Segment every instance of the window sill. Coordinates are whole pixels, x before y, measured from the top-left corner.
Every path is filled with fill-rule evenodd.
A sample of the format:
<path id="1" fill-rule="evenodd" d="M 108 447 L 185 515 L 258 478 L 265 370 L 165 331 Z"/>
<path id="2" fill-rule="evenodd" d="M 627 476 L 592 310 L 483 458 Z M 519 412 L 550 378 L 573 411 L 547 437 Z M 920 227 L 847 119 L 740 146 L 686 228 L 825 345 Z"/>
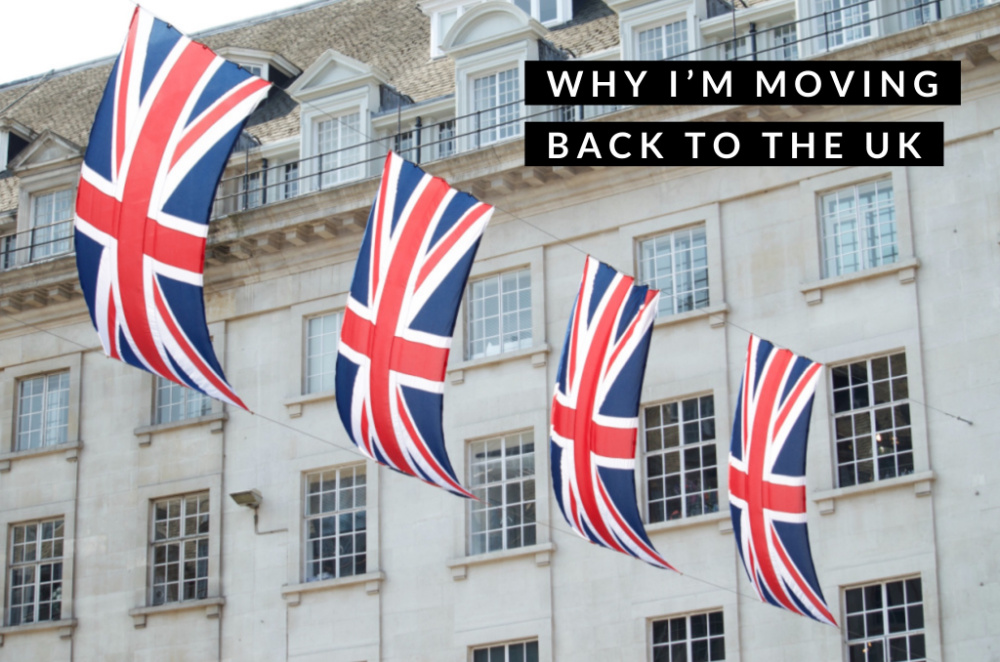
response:
<path id="1" fill-rule="evenodd" d="M 136 428 L 134 432 L 140 446 L 147 446 L 151 444 L 153 435 L 159 433 L 192 427 L 203 426 L 208 426 L 211 434 L 219 434 L 223 432 L 225 422 L 229 416 L 224 412 L 214 412 L 203 416 L 179 420 L 167 423 L 158 424 Z"/>
<path id="2" fill-rule="evenodd" d="M 66 461 L 71 462 L 76 462 L 82 445 L 81 441 L 78 440 L 70 442 L 66 442 L 40 448 L 9 452 L 0 454 L 0 473 L 6 473 L 11 471 L 14 463 L 21 460 L 31 458 L 60 453 L 64 453 Z"/>
<path id="3" fill-rule="evenodd" d="M 220 618 L 221 609 L 225 602 L 225 598 L 219 597 L 177 602 L 162 605 L 134 608 L 129 610 L 129 614 L 133 619 L 133 624 L 136 629 L 145 628 L 147 617 L 159 614 L 204 609 L 206 618 Z"/>
<path id="4" fill-rule="evenodd" d="M 540 344 L 532 347 L 514 351 L 460 362 L 447 370 L 447 377 L 451 383 L 456 385 L 464 383 L 465 370 L 474 370 L 482 367 L 495 365 L 504 362 L 513 361 L 527 357 L 531 358 L 532 367 L 538 368 L 547 365 L 547 356 L 551 349 L 548 344 Z"/>
<path id="5" fill-rule="evenodd" d="M 311 393 L 286 399 L 283 404 L 285 405 L 289 418 L 297 418 L 302 416 L 304 405 L 335 399 L 335 392 L 332 390 L 313 393 Z"/>
<path id="6" fill-rule="evenodd" d="M 298 606 L 301 602 L 301 597 L 303 593 L 331 590 L 364 584 L 366 593 L 373 596 L 380 592 L 381 583 L 385 578 L 384 572 L 378 571 L 359 575 L 288 585 L 281 588 L 281 595 L 289 606 Z"/>
<path id="7" fill-rule="evenodd" d="M 878 480 L 858 485 L 813 493 L 812 500 L 816 502 L 822 515 L 828 515 L 834 513 L 837 499 L 854 497 L 892 489 L 912 485 L 916 497 L 930 496 L 931 492 L 931 485 L 935 478 L 933 471 L 926 471 L 890 479 Z"/>
<path id="8" fill-rule="evenodd" d="M 713 328 L 718 328 L 723 327 L 726 323 L 729 308 L 726 303 L 722 303 L 677 314 L 668 315 L 661 317 L 657 317 L 654 322 L 654 327 L 667 326 L 685 323 L 690 321 L 708 318 L 709 325 Z"/>
<path id="9" fill-rule="evenodd" d="M 721 534 L 728 534 L 732 532 L 732 519 L 727 507 L 725 511 L 721 509 L 717 512 L 649 524 L 644 527 L 648 535 L 681 529 L 717 524 L 718 529 Z"/>
<path id="10" fill-rule="evenodd" d="M 48 621 L 12 626 L 0 627 L 0 647 L 2 647 L 4 642 L 4 638 L 9 635 L 20 634 L 58 630 L 60 639 L 70 639 L 77 624 L 77 619 L 61 619 L 63 620 Z"/>
<path id="11" fill-rule="evenodd" d="M 474 555 L 448 560 L 446 564 L 451 570 L 453 580 L 458 581 L 467 579 L 469 567 L 507 561 L 513 559 L 534 556 L 536 567 L 544 567 L 550 565 L 552 553 L 557 549 L 554 543 L 544 543 L 529 546 Z"/>
<path id="12" fill-rule="evenodd" d="M 916 272 L 920 265 L 918 258 L 909 258 L 888 265 L 849 274 L 824 279 L 802 285 L 800 289 L 809 305 L 815 305 L 823 302 L 823 289 L 839 287 L 891 274 L 898 274 L 899 282 L 905 284 L 915 282 Z"/>

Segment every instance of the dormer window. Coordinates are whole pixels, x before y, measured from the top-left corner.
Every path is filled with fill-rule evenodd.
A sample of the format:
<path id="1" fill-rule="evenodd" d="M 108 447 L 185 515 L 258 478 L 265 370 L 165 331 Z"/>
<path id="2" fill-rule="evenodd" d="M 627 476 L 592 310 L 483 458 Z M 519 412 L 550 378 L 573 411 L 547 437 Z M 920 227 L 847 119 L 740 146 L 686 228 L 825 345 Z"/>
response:
<path id="1" fill-rule="evenodd" d="M 475 127 L 481 144 L 487 144 L 515 136 L 520 134 L 519 111 L 520 86 L 519 81 L 519 69 L 515 67 L 473 79 L 472 92 L 476 123 Z"/>
<path id="2" fill-rule="evenodd" d="M 16 122 L 5 120 L 0 120 L 0 171 L 5 170 L 10 162 L 29 144 L 30 140 L 35 134 L 28 128 Z"/>
<path id="3" fill-rule="evenodd" d="M 70 238 L 72 233 L 74 190 L 69 188 L 31 196 L 31 227 L 30 260 L 33 261 L 71 251 Z"/>
<path id="4" fill-rule="evenodd" d="M 422 11 L 431 18 L 431 57 L 440 57 L 445 53 L 441 48 L 445 36 L 460 17 L 478 5 L 483 4 L 483 0 L 429 0 L 421 4 Z M 572 0 L 492 0 L 491 4 L 504 1 L 516 6 L 528 16 L 547 27 L 551 27 L 565 23 L 572 19 Z"/>
<path id="5" fill-rule="evenodd" d="M 686 18 L 676 21 L 652 27 L 638 31 L 636 38 L 637 50 L 637 59 L 644 60 L 683 59 L 684 55 L 690 50 L 688 46 L 688 30 Z"/>

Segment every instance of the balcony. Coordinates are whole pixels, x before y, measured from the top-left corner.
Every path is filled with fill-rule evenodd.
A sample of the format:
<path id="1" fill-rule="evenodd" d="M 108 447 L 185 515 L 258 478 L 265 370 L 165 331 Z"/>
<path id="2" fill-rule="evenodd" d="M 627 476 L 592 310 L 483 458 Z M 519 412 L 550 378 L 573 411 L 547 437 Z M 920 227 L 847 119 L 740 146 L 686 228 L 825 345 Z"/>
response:
<path id="1" fill-rule="evenodd" d="M 73 220 L 67 220 L 21 232 L 0 236 L 0 271 L 5 271 L 22 266 L 43 261 L 73 253 Z"/>

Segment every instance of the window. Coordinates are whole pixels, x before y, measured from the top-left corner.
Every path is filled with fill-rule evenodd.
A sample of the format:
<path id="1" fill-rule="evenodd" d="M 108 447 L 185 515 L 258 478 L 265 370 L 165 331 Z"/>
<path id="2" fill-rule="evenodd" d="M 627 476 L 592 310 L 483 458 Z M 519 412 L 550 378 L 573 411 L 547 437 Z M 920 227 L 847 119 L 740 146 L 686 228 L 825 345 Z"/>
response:
<path id="1" fill-rule="evenodd" d="M 847 589 L 845 593 L 846 633 L 849 662 L 872 662 L 890 660 L 894 662 L 925 661 L 924 621 L 921 579 L 917 577 Z"/>
<path id="2" fill-rule="evenodd" d="M 477 554 L 532 545 L 536 543 L 534 447 L 532 431 L 470 443 L 470 488 L 479 501 L 470 501 L 469 554 Z"/>
<path id="3" fill-rule="evenodd" d="M 722 59 L 728 61 L 730 60 L 745 59 L 750 53 L 747 42 L 747 38 L 744 36 L 734 40 L 732 39 L 727 40 L 722 43 Z"/>
<path id="4" fill-rule="evenodd" d="M 69 371 L 55 373 L 24 379 L 19 382 L 16 445 L 14 450 L 29 450 L 67 442 L 69 402 Z"/>
<path id="5" fill-rule="evenodd" d="M 913 473 L 914 465 L 908 395 L 906 353 L 901 353 L 865 360 L 831 368 L 834 418 L 839 487 L 843 487 L 896 477 Z"/>
<path id="6" fill-rule="evenodd" d="M 188 387 L 157 376 L 156 381 L 155 414 L 154 420 L 156 424 L 164 424 L 207 415 L 211 412 L 212 400 L 209 396 Z"/>
<path id="7" fill-rule="evenodd" d="M 722 610 L 652 621 L 652 658 L 654 662 L 678 662 L 699 661 L 712 662 L 725 660 L 724 628 Z"/>
<path id="8" fill-rule="evenodd" d="M 774 29 L 772 33 L 775 48 L 771 52 L 771 59 L 778 60 L 794 60 L 798 59 L 797 30 L 797 25 L 793 23 L 780 26 Z"/>
<path id="9" fill-rule="evenodd" d="M 151 535 L 151 549 L 150 602 L 153 606 L 208 597 L 209 502 L 208 491 L 194 494 L 161 499 L 153 502 L 153 529 Z"/>
<path id="10" fill-rule="evenodd" d="M 531 274 L 528 268 L 515 270 L 472 281 L 469 285 L 467 308 L 467 359 L 474 359 L 532 347 Z"/>
<path id="11" fill-rule="evenodd" d="M 893 188 L 891 178 L 850 186 L 822 195 L 821 200 L 821 225 L 824 278 L 847 274 L 896 262 L 899 254 Z"/>
<path id="12" fill-rule="evenodd" d="M 519 119 L 519 70 L 517 67 L 474 79 L 472 87 L 473 95 L 474 125 L 476 132 L 476 144 L 487 144 L 519 135 L 521 131 Z"/>
<path id="13" fill-rule="evenodd" d="M 700 397 L 645 407 L 643 424 L 645 442 L 648 519 L 651 523 L 716 512 L 718 508 L 718 484 L 715 435 L 714 396 L 708 395 Z"/>
<path id="14" fill-rule="evenodd" d="M 637 59 L 642 60 L 686 59 L 685 55 L 688 51 L 687 20 L 682 20 L 648 29 L 639 31 L 637 38 Z"/>
<path id="15" fill-rule="evenodd" d="M 64 189 L 58 191 L 32 196 L 31 221 L 32 232 L 30 261 L 36 260 L 68 252 L 71 248 L 70 237 L 72 230 L 74 211 L 73 207 L 74 193 L 73 189 Z"/>
<path id="16" fill-rule="evenodd" d="M 59 620 L 61 616 L 63 561 L 64 520 L 59 519 L 19 524 L 11 526 L 7 624 L 13 626 L 38 622 Z"/>
<path id="17" fill-rule="evenodd" d="M 901 9 L 903 10 L 902 19 L 902 28 L 907 29 L 923 25 L 933 20 L 936 20 L 935 12 L 933 11 L 934 3 L 929 0 L 903 0 Z"/>
<path id="18" fill-rule="evenodd" d="M 539 662 L 538 641 L 526 641 L 472 649 L 472 662 Z"/>
<path id="19" fill-rule="evenodd" d="M 707 246 L 705 225 L 674 231 L 641 241 L 639 245 L 639 281 L 659 290 L 658 315 L 662 316 L 675 314 L 709 306 L 709 283 Z"/>
<path id="20" fill-rule="evenodd" d="M 257 171 L 243 175 L 240 181 L 240 205 L 242 209 L 250 209 L 258 207 L 262 205 L 261 171 Z"/>
<path id="21" fill-rule="evenodd" d="M 872 36 L 871 14 L 868 2 L 857 2 L 853 0 L 817 0 L 818 28 L 821 34 L 825 34 L 825 44 L 827 48 L 832 48 L 858 41 Z"/>
<path id="22" fill-rule="evenodd" d="M 455 120 L 449 120 L 437 124 L 438 130 L 436 149 L 437 151 L 437 158 L 444 158 L 452 155 L 455 151 Z"/>
<path id="23" fill-rule="evenodd" d="M 309 318 L 306 324 L 306 344 L 305 393 L 315 393 L 335 390 L 335 371 L 342 316 L 340 312 Z"/>
<path id="24" fill-rule="evenodd" d="M 306 478 L 305 527 L 305 582 L 364 574 L 367 566 L 366 521 L 366 468 L 364 464 L 308 474 Z"/>
<path id="25" fill-rule="evenodd" d="M 321 187 L 333 186 L 339 183 L 358 178 L 362 175 L 361 165 L 362 152 L 359 146 L 361 142 L 360 113 L 354 112 L 330 119 L 323 120 L 316 122 L 315 143 L 315 152 L 318 156 L 318 167 Z"/>

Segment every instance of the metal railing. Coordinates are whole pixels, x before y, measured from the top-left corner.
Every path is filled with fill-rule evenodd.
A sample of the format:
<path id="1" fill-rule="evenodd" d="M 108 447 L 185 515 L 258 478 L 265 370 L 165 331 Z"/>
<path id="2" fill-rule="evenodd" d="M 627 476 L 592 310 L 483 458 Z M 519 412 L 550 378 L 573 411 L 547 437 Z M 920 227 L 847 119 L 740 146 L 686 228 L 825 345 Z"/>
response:
<path id="1" fill-rule="evenodd" d="M 333 188 L 379 175 L 386 154 L 391 150 L 418 164 L 430 163 L 461 153 L 477 150 L 522 136 L 524 121 L 580 121 L 618 110 L 619 106 L 563 106 L 541 109 L 527 108 L 521 99 L 424 126 L 418 116 L 412 128 L 382 137 L 357 142 L 317 155 L 271 165 L 263 158 L 242 173 L 226 176 L 220 181 L 213 210 L 213 218 L 282 201 L 312 192 Z M 368 138 L 357 131 L 353 138 Z M 350 135 L 351 129 L 345 127 L 342 135 Z"/>
<path id="2" fill-rule="evenodd" d="M 72 220 L 67 220 L 31 229 L 26 231 L 0 236 L 0 271 L 5 271 L 20 266 L 72 253 L 74 249 Z"/>
<path id="3" fill-rule="evenodd" d="M 251 168 L 251 154 L 243 154 L 247 165 L 242 172 L 221 178 L 212 212 L 213 219 L 377 176 L 389 149 L 421 165 L 462 153 L 478 150 L 522 136 L 524 121 L 583 121 L 619 110 L 622 106 L 562 106 L 539 109 L 526 107 L 520 99 L 424 126 L 418 116 L 410 129 L 374 139 L 345 125 L 343 133 L 352 143 L 321 154 L 272 165 L 262 158 Z M 667 58 L 671 60 L 715 59 L 728 48 L 734 59 L 800 59 L 942 19 L 942 0 L 919 0 L 894 11 L 875 14 L 877 0 L 862 0 L 811 16 L 757 31 L 753 22 L 745 33 Z M 0 271 L 73 252 L 72 221 L 62 222 L 0 237 Z M 958 14 L 976 10 L 989 4 L 986 0 L 958 0 Z"/>

